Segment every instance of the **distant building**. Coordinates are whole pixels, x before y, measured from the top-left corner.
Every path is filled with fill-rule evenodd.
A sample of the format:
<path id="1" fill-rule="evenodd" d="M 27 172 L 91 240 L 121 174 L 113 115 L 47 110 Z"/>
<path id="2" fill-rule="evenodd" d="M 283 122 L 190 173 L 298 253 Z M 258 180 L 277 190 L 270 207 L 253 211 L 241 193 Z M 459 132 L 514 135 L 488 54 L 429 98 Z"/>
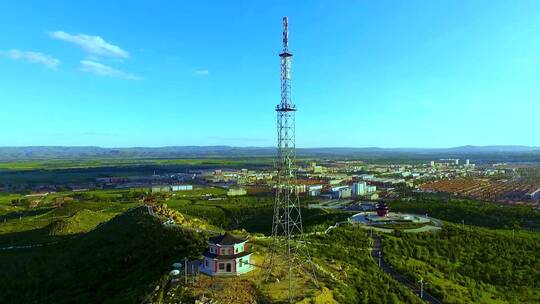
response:
<path id="1" fill-rule="evenodd" d="M 325 170 L 325 168 L 321 166 L 318 166 L 315 162 L 311 162 L 313 163 L 310 163 L 308 170 L 314 173 L 323 173 Z"/>
<path id="2" fill-rule="evenodd" d="M 154 193 L 158 193 L 176 191 L 184 191 L 193 190 L 193 186 L 191 185 L 157 185 L 151 187 L 151 192 Z"/>
<path id="3" fill-rule="evenodd" d="M 430 161 L 430 165 L 431 167 L 435 167 L 435 161 Z"/>
<path id="4" fill-rule="evenodd" d="M 151 192 L 154 193 L 170 192 L 171 191 L 171 187 L 170 186 L 166 186 L 160 185 L 162 186 L 152 186 L 151 188 Z"/>
<path id="5" fill-rule="evenodd" d="M 359 182 L 357 183 L 353 183 L 352 188 L 352 195 L 355 197 L 365 195 L 367 192 L 367 186 L 366 182 Z"/>
<path id="6" fill-rule="evenodd" d="M 343 179 L 332 179 L 328 181 L 328 184 L 331 185 L 337 185 L 341 183 L 342 181 L 343 183 Z"/>
<path id="7" fill-rule="evenodd" d="M 251 253 L 248 249 L 247 239 L 234 236 L 228 233 L 224 233 L 226 234 L 215 237 L 211 237 L 208 242 L 208 250 L 203 253 L 203 260 L 199 271 L 212 276 L 237 276 L 252 271 L 254 268 L 251 262 Z"/>
<path id="8" fill-rule="evenodd" d="M 306 185 L 297 185 L 295 186 L 296 190 L 296 193 L 301 194 L 301 193 L 305 193 L 307 192 L 307 188 Z"/>
<path id="9" fill-rule="evenodd" d="M 376 192 L 376 186 L 372 185 L 367 185 L 366 189 L 367 193 L 371 193 Z"/>
<path id="10" fill-rule="evenodd" d="M 352 190 L 350 187 L 346 186 L 340 186 L 342 187 L 337 187 L 331 188 L 331 191 L 330 191 L 333 198 L 350 198 L 352 195 Z"/>
<path id="11" fill-rule="evenodd" d="M 171 185 L 171 190 L 174 191 L 186 191 L 193 190 L 193 186 L 191 185 L 173 185 L 172 187 Z"/>
<path id="12" fill-rule="evenodd" d="M 227 195 L 230 196 L 239 196 L 246 195 L 247 193 L 247 191 L 245 189 L 241 188 L 232 188 L 228 190 Z"/>
<path id="13" fill-rule="evenodd" d="M 362 174 L 358 176 L 360 177 L 358 178 L 361 178 L 363 180 L 370 180 L 375 178 L 375 175 L 371 174 Z"/>
<path id="14" fill-rule="evenodd" d="M 309 196 L 319 196 L 321 193 L 323 186 L 321 185 L 316 185 L 312 186 L 309 186 L 307 190 Z"/>
<path id="15" fill-rule="evenodd" d="M 468 166 L 470 165 L 470 160 L 468 159 L 465 160 L 465 165 Z"/>

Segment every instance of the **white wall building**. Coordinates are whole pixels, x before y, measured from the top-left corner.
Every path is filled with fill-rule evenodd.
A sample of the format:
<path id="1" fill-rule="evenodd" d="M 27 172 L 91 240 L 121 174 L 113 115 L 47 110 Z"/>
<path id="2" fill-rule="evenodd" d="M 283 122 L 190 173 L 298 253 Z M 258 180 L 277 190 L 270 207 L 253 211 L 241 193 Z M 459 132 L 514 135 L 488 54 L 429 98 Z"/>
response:
<path id="1" fill-rule="evenodd" d="M 353 183 L 352 188 L 352 195 L 355 197 L 359 196 L 364 195 L 367 193 L 367 186 L 366 182 L 360 182 L 356 183 Z"/>

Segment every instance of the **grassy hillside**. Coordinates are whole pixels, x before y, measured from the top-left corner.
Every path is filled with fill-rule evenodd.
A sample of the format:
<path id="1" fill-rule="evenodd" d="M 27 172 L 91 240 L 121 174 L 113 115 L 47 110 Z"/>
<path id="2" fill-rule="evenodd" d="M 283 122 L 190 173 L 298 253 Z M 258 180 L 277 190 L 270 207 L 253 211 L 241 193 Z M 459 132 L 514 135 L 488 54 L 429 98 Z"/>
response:
<path id="1" fill-rule="evenodd" d="M 199 255 L 205 244 L 206 236 L 163 226 L 157 219 L 149 215 L 145 208 L 137 208 L 114 218 L 96 229 L 77 238 L 68 239 L 53 245 L 29 249 L 0 251 L 0 266 L 2 270 L 0 278 L 0 303 L 132 303 L 140 301 L 148 291 L 149 285 L 159 279 L 165 269 L 169 269 L 171 263 L 182 260 L 185 256 L 191 258 Z"/>
<path id="2" fill-rule="evenodd" d="M 100 212 L 95 212 L 87 209 L 83 209 L 70 216 L 66 218 L 60 219 L 53 222 L 47 226 L 48 233 L 51 235 L 69 235 L 81 233 L 88 231 L 92 229 L 101 223 L 106 221 L 110 218 L 107 215 Z"/>
<path id="3" fill-rule="evenodd" d="M 314 235 L 309 239 L 312 246 L 312 255 L 314 260 L 319 266 L 318 276 L 320 281 L 332 291 L 338 303 L 372 303 L 376 304 L 397 303 L 423 303 L 421 299 L 411 291 L 380 270 L 370 255 L 370 251 L 373 243 L 366 230 L 355 226 L 347 226 L 334 229 L 327 235 Z"/>
<path id="4" fill-rule="evenodd" d="M 179 199 L 173 199 L 166 201 L 169 208 L 175 209 L 185 214 L 201 218 L 216 226 L 226 229 L 244 229 L 253 233 L 257 233 L 270 234 L 273 211 L 274 198 L 270 196 L 247 196 L 243 197 L 224 198 L 223 200 L 205 200 L 195 197 L 190 197 Z M 327 227 L 345 219 L 350 216 L 350 213 L 337 211 L 303 208 L 310 202 L 306 199 L 302 199 L 302 214 L 304 227 L 306 232 L 320 231 L 324 231 Z"/>
<path id="5" fill-rule="evenodd" d="M 455 225 L 447 223 L 439 234 L 405 234 L 397 236 L 385 236 L 384 241 L 385 258 L 398 269 L 415 281 L 423 277 L 428 284 L 428 289 L 446 303 L 540 303 L 540 234 L 519 230 L 515 232 L 504 230 L 494 230 L 470 226 Z"/>
<path id="6" fill-rule="evenodd" d="M 30 206 L 35 198 L 27 199 L 21 195 L 0 195 L 0 247 L 39 244 L 44 246 L 22 249 L 0 250 L 0 303 L 135 303 L 145 299 L 152 303 L 168 295 L 160 291 L 151 296 L 155 286 L 167 286 L 167 273 L 173 262 L 198 257 L 203 250 L 208 235 L 203 232 L 188 232 L 175 228 L 164 226 L 143 207 L 136 208 L 145 194 L 140 191 L 118 190 L 55 193 L 39 199 L 37 206 Z M 491 229 L 447 223 L 441 234 L 407 234 L 386 236 L 384 245 L 385 258 L 414 281 L 421 275 L 429 282 L 429 290 L 446 302 L 505 303 L 538 301 L 539 264 L 538 234 L 517 227 L 534 227 L 539 217 L 537 211 L 520 207 L 506 207 L 465 200 L 452 200 L 448 203 L 430 199 L 391 203 L 391 208 L 429 215 L 460 223 L 463 218 L 467 224 L 492 227 L 510 227 L 514 229 Z M 303 208 L 303 220 L 313 259 L 317 265 L 317 275 L 323 290 L 301 290 L 316 303 L 330 303 L 335 300 L 339 303 L 420 303 L 420 299 L 408 289 L 379 270 L 370 255 L 371 239 L 363 228 L 348 226 L 336 228 L 326 235 L 320 232 L 336 222 L 343 221 L 351 213 Z M 267 252 L 269 239 L 258 233 L 269 234 L 274 199 L 268 196 L 226 197 L 221 189 L 206 188 L 179 193 L 175 196 L 155 195 L 156 214 L 163 214 L 197 230 L 244 229 L 255 236 L 252 242 L 257 259 L 261 261 Z M 217 283 L 209 277 L 206 283 L 213 288 L 210 295 L 221 290 L 235 300 L 239 295 L 234 289 L 244 286 L 250 290 L 244 296 L 270 303 L 283 293 L 284 280 L 274 285 L 262 283 L 261 273 Z M 204 284 L 198 289 L 180 285 L 168 299 L 173 303 L 208 294 Z M 209 200 L 205 195 L 208 191 L 220 200 Z"/>
<path id="7" fill-rule="evenodd" d="M 44 243 L 57 240 L 59 235 L 66 235 L 79 233 L 87 231 L 108 220 L 120 213 L 139 204 L 135 202 L 122 198 L 120 194 L 109 191 L 104 191 L 95 194 L 89 193 L 85 194 L 88 198 L 83 198 L 60 204 L 54 203 L 57 198 L 74 196 L 70 193 L 56 193 L 40 199 L 33 198 L 28 199 L 18 195 L 8 195 L 0 196 L 0 247 L 16 245 L 26 245 L 36 243 Z M 11 200 L 40 200 L 39 206 L 31 209 L 28 204 L 12 205 Z"/>

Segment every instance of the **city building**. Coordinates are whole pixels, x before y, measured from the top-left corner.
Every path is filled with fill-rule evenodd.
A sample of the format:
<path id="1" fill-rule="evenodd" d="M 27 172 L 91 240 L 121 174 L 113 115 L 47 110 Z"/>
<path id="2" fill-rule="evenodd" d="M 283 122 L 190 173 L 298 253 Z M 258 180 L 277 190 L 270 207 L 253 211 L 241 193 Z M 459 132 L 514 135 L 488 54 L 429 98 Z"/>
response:
<path id="1" fill-rule="evenodd" d="M 350 187 L 346 186 L 341 186 L 339 187 L 334 187 L 333 189 L 332 187 L 330 192 L 332 196 L 332 198 L 350 198 L 352 194 L 352 190 Z"/>
<path id="2" fill-rule="evenodd" d="M 151 192 L 154 193 L 168 192 L 175 191 L 184 191 L 193 190 L 193 186 L 191 185 L 157 185 L 151 187 Z"/>
<path id="3" fill-rule="evenodd" d="M 169 192 L 171 191 L 171 187 L 169 186 L 165 186 L 162 185 L 158 186 L 152 186 L 151 189 L 151 193 L 156 193 Z"/>
<path id="4" fill-rule="evenodd" d="M 309 186 L 307 190 L 309 196 L 319 196 L 321 194 L 323 186 L 321 185 L 316 185 L 312 186 Z"/>
<path id="5" fill-rule="evenodd" d="M 237 276 L 252 271 L 254 268 L 251 262 L 251 252 L 249 252 L 249 247 L 247 243 L 247 239 L 234 236 L 226 232 L 224 235 L 209 238 L 207 251 L 203 252 L 203 260 L 200 267 L 200 271 L 211 276 Z"/>
<path id="6" fill-rule="evenodd" d="M 297 185 L 295 186 L 296 192 L 296 193 L 300 194 L 308 192 L 307 191 L 307 186 L 305 185 Z"/>
<path id="7" fill-rule="evenodd" d="M 356 182 L 358 183 L 353 183 L 352 188 L 352 195 L 355 197 L 365 195 L 367 192 L 367 186 L 366 182 Z"/>
<path id="8" fill-rule="evenodd" d="M 191 185 L 174 185 L 170 187 L 173 192 L 176 191 L 186 191 L 193 190 L 193 186 Z"/>

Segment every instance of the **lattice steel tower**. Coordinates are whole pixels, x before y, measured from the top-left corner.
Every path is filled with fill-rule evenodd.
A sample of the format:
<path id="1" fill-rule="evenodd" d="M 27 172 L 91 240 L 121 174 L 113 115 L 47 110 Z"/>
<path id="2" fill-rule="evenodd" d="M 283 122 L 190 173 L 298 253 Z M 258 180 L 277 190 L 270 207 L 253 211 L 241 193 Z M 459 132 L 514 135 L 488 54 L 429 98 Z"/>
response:
<path id="1" fill-rule="evenodd" d="M 296 183 L 295 120 L 296 107 L 291 100 L 291 63 L 292 55 L 288 47 L 288 17 L 283 17 L 283 50 L 279 55 L 281 59 L 281 102 L 276 106 L 277 118 L 277 156 L 276 161 L 277 179 L 272 230 L 272 241 L 270 259 L 268 269 L 268 275 L 277 270 L 286 270 L 289 282 L 289 301 L 293 301 L 293 286 L 296 279 L 303 274 L 308 276 L 316 283 L 313 267 L 303 232 L 300 203 Z"/>

